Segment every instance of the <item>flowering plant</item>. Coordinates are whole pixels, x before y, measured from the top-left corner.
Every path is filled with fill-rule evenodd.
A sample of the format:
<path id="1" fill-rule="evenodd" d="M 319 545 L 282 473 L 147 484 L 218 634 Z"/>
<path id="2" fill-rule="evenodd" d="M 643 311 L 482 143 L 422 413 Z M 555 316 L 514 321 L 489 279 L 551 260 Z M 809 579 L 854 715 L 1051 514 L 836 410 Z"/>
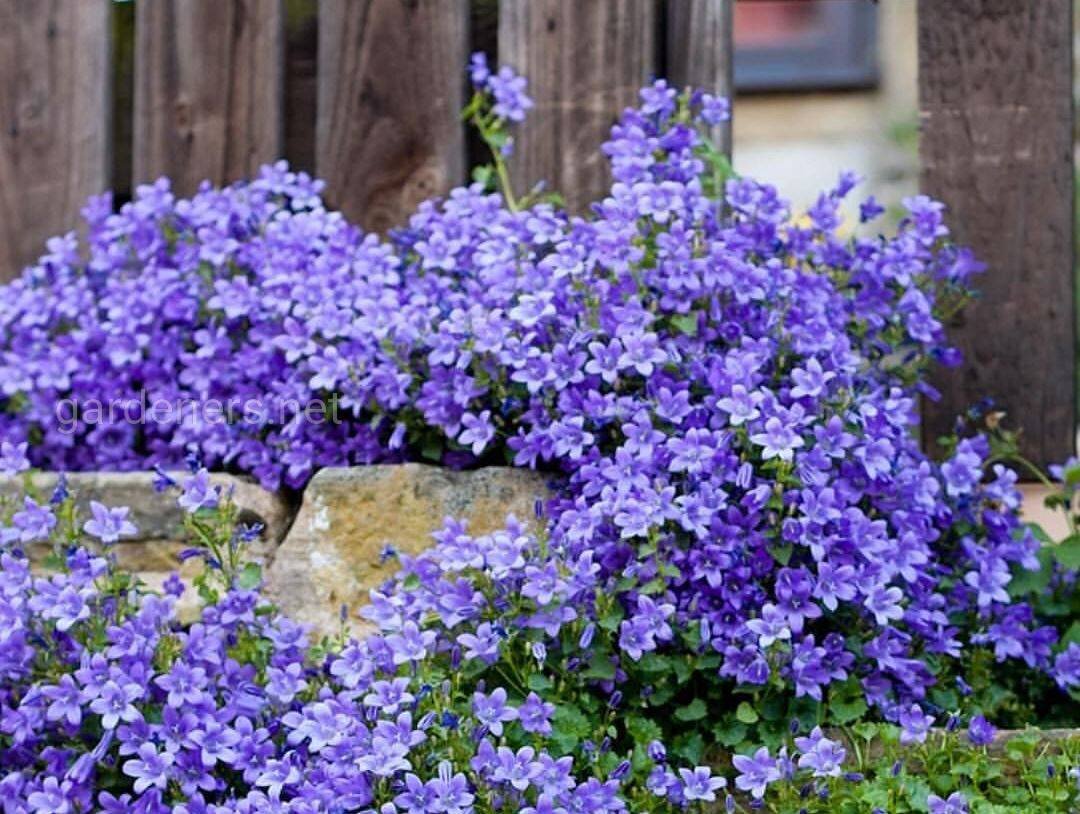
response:
<path id="1" fill-rule="evenodd" d="M 103 199 L 88 206 L 90 260 L 78 259 L 74 237 L 58 239 L 0 302 L 3 454 L 56 468 L 171 466 L 193 448 L 211 465 L 254 473 L 266 486 L 301 486 L 318 465 L 424 458 L 460 467 L 499 461 L 549 468 L 564 477 L 539 539 L 517 525 L 478 539 L 453 522 L 376 597 L 369 612 L 382 633 L 362 642 L 327 642 L 308 655 L 304 633 L 258 603 L 256 570 L 239 573 L 234 532 L 202 528 L 207 560 L 224 581 L 203 584 L 203 622 L 177 630 L 168 599 L 139 594 L 101 558 L 78 549 L 67 554 L 68 575 L 43 581 L 6 554 L 15 658 L 0 728 L 12 738 L 12 783 L 23 789 L 43 760 L 56 762 L 47 795 L 89 795 L 91 767 L 107 766 L 96 787 L 127 789 L 152 810 L 180 797 L 243 808 L 396 806 L 405 811 L 515 808 L 540 811 L 662 810 L 716 797 L 725 779 L 702 767 L 720 746 L 740 752 L 735 787 L 752 794 L 794 777 L 786 744 L 793 721 L 817 755 L 840 747 L 813 731 L 875 717 L 898 724 L 905 740 L 920 740 L 943 712 L 1019 719 L 1049 691 L 1065 704 L 1080 683 L 1080 648 L 1044 600 L 1074 578 L 1061 568 L 1049 577 L 1037 537 L 1019 521 L 1015 473 L 996 462 L 992 439 L 977 433 L 950 442 L 940 465 L 922 452 L 914 433 L 927 365 L 952 361 L 941 320 L 965 299 L 976 261 L 948 243 L 940 204 L 915 196 L 895 236 L 840 234 L 840 207 L 856 181 L 846 174 L 797 222 L 773 187 L 730 176 L 702 134 L 727 112 L 723 100 L 654 83 L 605 144 L 615 182 L 587 219 L 509 192 L 503 127 L 528 109 L 519 78 L 472 64 L 477 93 L 468 112 L 496 152 L 496 170 L 420 210 L 386 245 L 321 207 L 318 183 L 276 165 L 251 182 L 177 201 L 161 181 L 113 215 Z M 38 539 L 58 523 L 34 500 L 12 516 L 10 540 Z M 154 403 L 196 405 L 196 412 L 152 410 L 137 423 L 99 409 L 147 392 Z M 197 517 L 218 499 L 197 475 L 182 498 Z M 94 529 L 117 533 L 123 519 L 103 509 Z M 156 682 L 179 664 L 181 692 Z M 871 198 L 858 208 L 866 224 L 882 211 Z M 80 742 L 96 756 L 70 769 Z"/>
<path id="2" fill-rule="evenodd" d="M 584 622 L 586 610 L 603 602 L 590 556 L 568 564 L 511 520 L 505 530 L 474 539 L 450 523 L 431 551 L 408 563 L 393 591 L 375 595 L 367 614 L 380 628 L 364 641 L 342 637 L 311 648 L 307 632 L 280 615 L 245 584 L 248 569 L 221 555 L 217 542 L 199 550 L 210 565 L 198 622 L 182 627 L 174 616 L 179 580 L 168 581 L 165 596 L 153 594 L 112 565 L 108 545 L 131 530 L 124 510 L 95 506 L 92 518 L 81 524 L 63 485 L 47 500 L 24 499 L 5 525 L 19 540 L 0 557 L 0 784 L 5 814 L 68 814 L 72 812 L 368 812 L 382 814 L 480 814 L 509 810 L 543 814 L 692 811 L 721 800 L 728 811 L 847 811 L 846 803 L 876 805 L 887 811 L 965 812 L 973 795 L 1065 813 L 1080 799 L 1080 786 L 1071 775 L 1080 744 L 1064 740 L 1052 755 L 1029 739 L 1009 744 L 1004 758 L 986 753 L 995 731 L 983 718 L 972 720 L 965 747 L 952 735 L 935 735 L 932 749 L 923 728 L 859 725 L 846 745 L 815 728 L 789 738 L 775 753 L 764 747 L 733 757 L 730 770 L 670 758 L 658 725 L 645 719 L 605 660 L 617 634 L 612 624 Z M 230 495 L 206 486 L 204 469 L 185 480 L 179 500 L 197 537 L 232 542 L 242 564 L 244 530 L 235 527 Z M 63 568 L 52 575 L 33 576 L 17 544 L 52 537 Z M 1025 785 L 1005 794 L 992 782 L 1002 771 L 1023 772 Z"/>

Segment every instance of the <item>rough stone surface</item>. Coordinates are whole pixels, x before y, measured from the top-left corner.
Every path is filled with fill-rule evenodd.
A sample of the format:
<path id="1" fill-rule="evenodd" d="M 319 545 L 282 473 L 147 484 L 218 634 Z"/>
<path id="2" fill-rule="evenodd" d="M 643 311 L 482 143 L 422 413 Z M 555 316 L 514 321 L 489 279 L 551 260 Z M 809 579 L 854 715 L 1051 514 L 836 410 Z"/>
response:
<path id="1" fill-rule="evenodd" d="M 417 463 L 356 468 L 322 469 L 307 486 L 300 510 L 287 537 L 279 547 L 268 573 L 268 589 L 272 598 L 292 617 L 315 625 L 319 631 L 330 633 L 339 629 L 341 605 L 348 605 L 353 629 L 364 627 L 354 613 L 366 601 L 368 592 L 391 576 L 397 565 L 379 562 L 387 544 L 404 553 L 416 554 L 431 544 L 431 533 L 439 529 L 447 516 L 468 520 L 470 532 L 485 533 L 500 527 L 511 512 L 523 521 L 533 521 L 535 499 L 549 496 L 547 476 L 529 470 L 493 467 L 462 473 Z"/>

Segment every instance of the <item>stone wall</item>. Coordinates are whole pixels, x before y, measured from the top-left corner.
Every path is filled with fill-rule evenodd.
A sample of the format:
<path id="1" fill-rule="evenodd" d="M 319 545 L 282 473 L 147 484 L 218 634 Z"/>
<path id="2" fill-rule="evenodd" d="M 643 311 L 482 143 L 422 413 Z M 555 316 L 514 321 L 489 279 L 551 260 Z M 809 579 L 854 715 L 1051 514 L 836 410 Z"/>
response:
<path id="1" fill-rule="evenodd" d="M 264 568 L 267 594 L 294 618 L 314 624 L 320 632 L 333 633 L 340 629 L 340 608 L 347 605 L 351 628 L 360 628 L 354 612 L 363 604 L 370 589 L 384 582 L 396 568 L 390 553 L 416 554 L 431 543 L 431 535 L 448 516 L 468 520 L 470 530 L 482 534 L 501 526 L 509 513 L 528 521 L 534 517 L 534 503 L 549 495 L 545 475 L 527 470 L 497 467 L 464 472 L 417 464 L 322 469 L 307 486 L 298 507 L 279 495 L 264 490 L 248 478 L 215 473 L 211 481 L 232 492 L 244 523 L 262 523 L 263 531 L 250 550 Z M 114 546 L 118 562 L 157 589 L 171 573 L 178 572 L 189 583 L 201 567 L 198 560 L 180 561 L 179 554 L 190 545 L 185 539 L 183 512 L 176 504 L 174 495 L 161 495 L 153 488 L 153 473 L 93 473 L 70 473 L 67 483 L 83 519 L 90 517 L 90 501 L 129 508 L 138 533 Z M 37 500 L 47 500 L 56 486 L 57 474 L 36 473 L 29 477 L 0 478 L 0 497 L 13 501 L 27 489 Z M 190 620 L 197 609 L 190 589 L 181 600 L 181 617 Z M 32 544 L 27 553 L 39 566 L 52 549 L 46 544 Z"/>
<path id="2" fill-rule="evenodd" d="M 252 479 L 215 473 L 212 482 L 232 491 L 244 523 L 262 523 L 264 532 L 251 548 L 255 558 L 263 564 L 267 594 L 292 617 L 313 624 L 320 632 L 333 633 L 340 629 L 342 605 L 348 607 L 349 626 L 356 631 L 364 626 L 355 615 L 369 593 L 392 575 L 397 565 L 391 554 L 416 554 L 430 544 L 432 535 L 448 516 L 468 521 L 470 531 L 480 534 L 497 529 L 511 513 L 523 521 L 533 522 L 535 501 L 551 496 L 548 476 L 529 470 L 499 467 L 460 472 L 418 464 L 323 469 L 310 481 L 298 505 L 262 489 Z M 189 581 L 198 574 L 198 559 L 180 563 L 179 553 L 190 545 L 185 539 L 182 510 L 176 505 L 175 496 L 156 493 L 151 473 L 98 473 L 69 474 L 68 483 L 83 518 L 90 517 L 89 503 L 95 500 L 110 506 L 128 506 L 139 534 L 115 544 L 118 562 L 156 588 L 174 571 Z M 1047 510 L 1042 504 L 1048 490 L 1028 483 L 1024 487 L 1023 519 L 1041 524 L 1055 540 L 1068 534 L 1061 512 Z M 36 473 L 30 478 L 0 478 L 0 497 L 9 501 L 22 494 L 27 485 L 38 500 L 48 500 L 57 482 L 56 474 Z M 181 618 L 191 619 L 196 610 L 194 593 L 189 590 L 181 600 Z M 30 545 L 28 553 L 39 566 L 51 550 L 45 544 Z"/>

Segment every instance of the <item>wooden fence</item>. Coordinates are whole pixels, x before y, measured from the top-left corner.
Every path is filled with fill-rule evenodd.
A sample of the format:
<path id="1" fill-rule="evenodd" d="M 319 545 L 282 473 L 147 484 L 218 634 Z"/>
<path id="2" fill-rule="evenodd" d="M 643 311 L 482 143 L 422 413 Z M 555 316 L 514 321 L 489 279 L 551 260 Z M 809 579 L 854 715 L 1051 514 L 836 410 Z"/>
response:
<path id="1" fill-rule="evenodd" d="M 281 157 L 328 180 L 327 200 L 367 229 L 381 230 L 402 222 L 416 204 L 465 180 L 471 146 L 456 113 L 466 97 L 464 70 L 470 50 L 482 47 L 527 74 L 537 106 L 519 137 L 512 170 L 521 188 L 545 178 L 576 208 L 603 192 L 607 170 L 597 149 L 618 111 L 634 101 L 637 88 L 655 75 L 729 94 L 731 87 L 731 0 L 307 0 L 0 0 L 0 277 L 10 277 L 39 254 L 45 237 L 72 229 L 85 196 L 112 186 L 122 189 L 168 174 L 179 192 L 190 193 L 203 178 L 218 184 L 249 175 L 262 163 Z M 909 0 L 919 4 L 922 186 L 949 204 L 954 231 L 991 267 L 980 283 L 985 296 L 953 330 L 968 359 L 963 371 L 940 378 L 944 400 L 925 409 L 928 437 L 948 428 L 954 415 L 982 394 L 992 394 L 1027 431 L 1025 447 L 1033 459 L 1045 463 L 1072 453 L 1075 428 L 1071 46 L 1071 0 Z"/>

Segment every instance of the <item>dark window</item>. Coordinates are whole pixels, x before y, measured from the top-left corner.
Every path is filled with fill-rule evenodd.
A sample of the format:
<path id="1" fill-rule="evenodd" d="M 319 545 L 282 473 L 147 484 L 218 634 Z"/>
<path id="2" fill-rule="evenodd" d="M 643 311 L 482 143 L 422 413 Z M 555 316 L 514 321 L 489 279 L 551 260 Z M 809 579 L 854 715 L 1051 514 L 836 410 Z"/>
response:
<path id="1" fill-rule="evenodd" d="M 738 91 L 770 91 L 863 88 L 875 86 L 878 77 L 876 43 L 876 6 L 869 0 L 736 0 L 734 11 L 734 60 L 735 86 Z"/>

